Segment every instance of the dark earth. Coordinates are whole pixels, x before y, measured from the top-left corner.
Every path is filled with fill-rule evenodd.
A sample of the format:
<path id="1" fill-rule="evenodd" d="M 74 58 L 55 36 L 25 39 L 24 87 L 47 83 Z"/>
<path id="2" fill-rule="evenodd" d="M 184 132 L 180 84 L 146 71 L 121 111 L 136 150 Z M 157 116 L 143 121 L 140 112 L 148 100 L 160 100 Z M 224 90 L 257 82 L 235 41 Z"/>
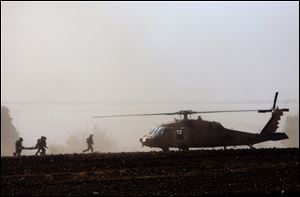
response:
<path id="1" fill-rule="evenodd" d="M 288 196 L 292 194 L 299 194 L 299 148 L 279 149 L 248 149 L 206 150 L 155 152 L 113 153 L 79 154 L 39 156 L 23 156 L 18 158 L 10 157 L 1 157 L 1 196 L 24 195 L 96 195 L 109 196 L 132 195 L 155 195 L 175 195 L 188 196 L 192 195 L 213 196 L 246 196 L 263 195 Z"/>

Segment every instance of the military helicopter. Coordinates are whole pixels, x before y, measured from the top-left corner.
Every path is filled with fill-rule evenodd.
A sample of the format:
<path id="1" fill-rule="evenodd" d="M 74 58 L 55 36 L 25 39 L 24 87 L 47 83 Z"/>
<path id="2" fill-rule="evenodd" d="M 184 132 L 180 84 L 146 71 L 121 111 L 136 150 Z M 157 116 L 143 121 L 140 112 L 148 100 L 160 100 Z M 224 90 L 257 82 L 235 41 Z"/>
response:
<path id="1" fill-rule="evenodd" d="M 209 147 L 224 147 L 225 150 L 227 146 L 233 146 L 246 145 L 253 149 L 254 144 L 267 141 L 274 141 L 288 139 L 288 136 L 284 133 L 275 133 L 278 127 L 279 121 L 284 112 L 289 112 L 288 108 L 280 109 L 276 105 L 278 94 L 276 91 L 272 109 L 240 110 L 202 111 L 183 110 L 175 112 L 167 113 L 132 114 L 104 116 L 94 116 L 93 118 L 123 117 L 128 116 L 144 116 L 167 115 L 179 115 L 180 119 L 170 123 L 162 124 L 160 126 L 153 128 L 149 134 L 139 139 L 143 146 L 160 148 L 164 151 L 168 151 L 171 148 L 177 148 L 184 151 L 189 150 L 189 148 Z M 221 113 L 228 113 L 230 112 L 245 112 L 272 113 L 271 117 L 260 133 L 252 133 L 240 131 L 224 128 L 219 122 L 203 120 L 199 115 L 197 119 L 191 119 L 191 114 Z"/>

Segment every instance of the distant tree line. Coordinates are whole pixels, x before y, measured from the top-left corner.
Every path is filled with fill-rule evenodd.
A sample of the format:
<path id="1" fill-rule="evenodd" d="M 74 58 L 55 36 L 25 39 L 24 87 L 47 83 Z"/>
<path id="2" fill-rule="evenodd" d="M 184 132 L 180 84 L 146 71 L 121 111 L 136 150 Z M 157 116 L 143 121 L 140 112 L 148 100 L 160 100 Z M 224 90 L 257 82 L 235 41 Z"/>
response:
<path id="1" fill-rule="evenodd" d="M 12 155 L 12 154 L 15 150 L 15 149 L 14 145 L 19 136 L 19 134 L 17 130 L 13 124 L 12 121 L 13 120 L 10 115 L 10 112 L 8 108 L 4 106 L 1 106 L 1 156 L 3 156 Z"/>

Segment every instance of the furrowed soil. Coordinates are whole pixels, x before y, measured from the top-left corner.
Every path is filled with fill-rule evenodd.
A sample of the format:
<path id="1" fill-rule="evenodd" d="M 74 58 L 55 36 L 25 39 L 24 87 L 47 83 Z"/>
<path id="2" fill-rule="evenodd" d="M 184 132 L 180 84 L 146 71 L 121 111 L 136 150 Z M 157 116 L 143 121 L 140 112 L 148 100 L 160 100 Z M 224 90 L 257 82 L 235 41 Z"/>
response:
<path id="1" fill-rule="evenodd" d="M 188 196 L 192 195 L 213 196 L 240 196 L 269 195 L 286 196 L 292 194 L 299 194 L 299 149 L 295 148 L 291 149 L 250 149 L 208 150 L 156 152 L 112 153 L 80 154 L 37 156 L 7 157 L 1 157 L 1 196 L 24 195 L 96 195 L 109 196 L 132 195 L 155 195 L 175 195 Z"/>

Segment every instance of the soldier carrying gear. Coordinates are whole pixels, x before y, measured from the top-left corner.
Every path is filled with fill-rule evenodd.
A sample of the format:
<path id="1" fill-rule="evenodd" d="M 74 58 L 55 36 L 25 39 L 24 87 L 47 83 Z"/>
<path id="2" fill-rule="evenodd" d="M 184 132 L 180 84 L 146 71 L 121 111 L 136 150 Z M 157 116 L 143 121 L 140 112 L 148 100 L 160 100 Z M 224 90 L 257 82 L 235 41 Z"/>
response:
<path id="1" fill-rule="evenodd" d="M 46 155 L 46 150 L 45 148 L 49 149 L 48 148 L 46 144 L 46 137 L 43 136 L 39 139 L 38 140 L 36 146 L 37 149 L 38 147 L 38 150 L 35 155 L 39 155 L 37 154 L 41 151 L 40 155 Z"/>
<path id="2" fill-rule="evenodd" d="M 36 150 L 37 148 L 38 150 L 35 154 L 35 155 L 39 155 L 37 154 L 39 153 L 41 149 L 39 148 L 41 143 L 41 139 L 40 137 L 37 141 L 37 142 L 35 146 Z"/>
<path id="3" fill-rule="evenodd" d="M 21 136 L 15 143 L 15 147 L 16 151 L 12 154 L 15 156 L 21 156 L 21 152 L 23 148 L 24 150 L 23 144 L 22 146 L 23 139 Z"/>
<path id="4" fill-rule="evenodd" d="M 91 150 L 92 154 L 93 153 L 93 149 L 92 145 L 94 144 L 93 141 L 93 135 L 91 134 L 86 140 L 86 142 L 88 146 L 89 147 L 85 150 L 83 150 L 83 154 L 84 153 L 88 151 Z"/>

